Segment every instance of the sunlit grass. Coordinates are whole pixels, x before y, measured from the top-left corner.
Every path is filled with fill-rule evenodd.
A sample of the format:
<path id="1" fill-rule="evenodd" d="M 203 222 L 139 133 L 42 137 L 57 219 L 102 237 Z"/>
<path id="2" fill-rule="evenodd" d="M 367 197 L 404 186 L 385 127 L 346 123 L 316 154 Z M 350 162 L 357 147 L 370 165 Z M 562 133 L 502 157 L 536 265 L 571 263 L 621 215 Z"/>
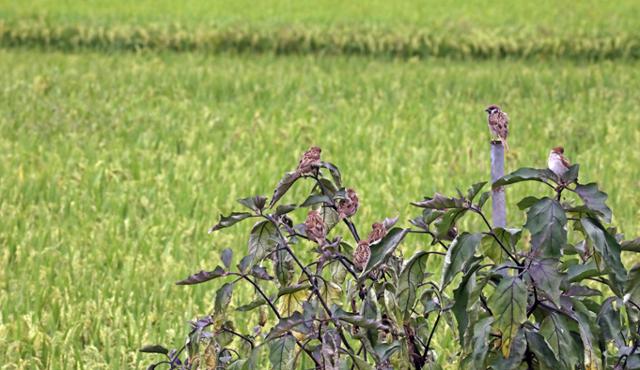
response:
<path id="1" fill-rule="evenodd" d="M 609 63 L 594 64 L 501 62 L 466 63 L 435 61 L 417 63 L 359 58 L 256 57 L 208 56 L 193 54 L 67 54 L 0 51 L 0 217 L 0 362 L 6 368 L 140 368 L 148 359 L 135 352 L 143 343 L 181 344 L 187 320 L 210 311 L 212 297 L 211 286 L 177 287 L 172 282 L 218 263 L 218 251 L 227 246 L 243 254 L 249 223 L 211 237 L 205 233 L 220 213 L 239 208 L 234 199 L 257 194 L 269 195 L 283 172 L 295 167 L 299 154 L 312 144 L 322 146 L 324 157 L 340 166 L 346 184 L 357 190 L 363 206 L 354 221 L 362 229 L 382 217 L 399 216 L 403 223 L 416 212 L 407 204 L 435 191 L 451 192 L 488 177 L 488 136 L 483 109 L 488 103 L 500 103 L 513 119 L 507 168 L 545 165 L 549 147 L 563 144 L 570 159 L 581 164 L 581 182 L 598 181 L 609 195 L 615 221 L 629 237 L 640 233 L 637 166 L 640 162 L 640 69 L 637 64 Z M 516 226 L 524 220 L 514 204 L 524 193 L 536 188 L 542 195 L 548 189 L 533 184 L 509 188 L 509 220 Z M 443 331 L 435 343 L 442 362 L 455 355 L 455 342 Z M 432 248 L 411 237 L 401 250 L 408 255 L 418 248 Z M 308 188 L 302 184 L 283 200 L 300 202 Z"/>

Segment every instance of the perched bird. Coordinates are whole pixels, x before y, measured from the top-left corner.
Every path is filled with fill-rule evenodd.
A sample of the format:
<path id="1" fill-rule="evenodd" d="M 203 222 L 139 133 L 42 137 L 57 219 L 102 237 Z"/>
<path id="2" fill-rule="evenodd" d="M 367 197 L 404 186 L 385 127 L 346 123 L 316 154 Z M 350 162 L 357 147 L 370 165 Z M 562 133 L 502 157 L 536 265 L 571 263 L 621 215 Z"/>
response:
<path id="1" fill-rule="evenodd" d="M 565 158 L 564 153 L 564 147 L 555 147 L 550 151 L 548 161 L 548 166 L 550 170 L 554 173 L 560 178 L 569 170 L 570 165 L 569 161 Z"/>
<path id="2" fill-rule="evenodd" d="M 321 162 L 320 155 L 321 157 L 321 149 L 314 146 L 305 152 L 300 160 L 296 171 L 300 174 L 305 175 L 313 172 Z"/>
<path id="3" fill-rule="evenodd" d="M 488 115 L 488 124 L 491 134 L 495 137 L 499 138 L 502 143 L 504 144 L 505 150 L 509 150 L 508 144 L 507 142 L 509 118 L 506 112 L 501 111 L 500 107 L 496 105 L 489 105 L 485 110 Z"/>
<path id="4" fill-rule="evenodd" d="M 353 216 L 357 211 L 359 207 L 359 201 L 356 191 L 348 187 L 346 190 L 346 198 L 342 199 L 337 202 L 337 210 L 341 219 Z"/>
<path id="5" fill-rule="evenodd" d="M 304 223 L 306 234 L 309 239 L 316 242 L 321 245 L 323 245 L 326 239 L 327 229 L 326 225 L 320 212 L 316 210 L 311 210 L 308 214 L 306 219 Z"/>
<path id="6" fill-rule="evenodd" d="M 354 265 L 358 270 L 362 271 L 368 265 L 369 259 L 371 255 L 371 251 L 368 240 L 359 240 L 357 247 L 354 252 L 353 257 L 352 256 Z"/>

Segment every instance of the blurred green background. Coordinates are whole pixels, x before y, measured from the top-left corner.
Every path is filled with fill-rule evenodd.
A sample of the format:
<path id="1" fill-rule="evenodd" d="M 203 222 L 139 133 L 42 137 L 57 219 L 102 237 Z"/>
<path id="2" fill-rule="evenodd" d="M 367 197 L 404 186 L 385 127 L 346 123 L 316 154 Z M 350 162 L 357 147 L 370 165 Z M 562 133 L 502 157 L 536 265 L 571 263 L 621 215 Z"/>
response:
<path id="1" fill-rule="evenodd" d="M 597 181 L 608 194 L 616 225 L 630 238 L 639 234 L 640 138 L 640 83 L 637 2 L 464 2 L 407 1 L 397 5 L 386 2 L 252 2 L 158 1 L 47 1 L 21 2 L 0 0 L 0 361 L 0 369 L 140 368 L 151 360 L 136 351 L 147 342 L 180 346 L 189 320 L 210 310 L 213 286 L 177 287 L 173 283 L 193 272 L 216 266 L 220 249 L 231 246 L 240 254 L 246 251 L 247 223 L 212 236 L 205 233 L 221 214 L 238 208 L 235 199 L 258 194 L 270 195 L 281 174 L 295 167 L 300 154 L 311 145 L 322 146 L 324 158 L 340 166 L 346 184 L 357 189 L 362 206 L 354 221 L 362 229 L 384 217 L 399 216 L 403 224 L 416 213 L 408 204 L 436 191 L 449 193 L 489 177 L 488 133 L 483 108 L 490 103 L 500 103 L 512 118 L 508 171 L 522 166 L 543 167 L 550 147 L 564 144 L 568 158 L 581 165 L 581 182 Z M 514 204 L 525 194 L 547 192 L 542 186 L 520 185 L 509 189 L 509 221 L 516 227 L 525 219 Z M 207 42 L 210 28 L 219 30 L 218 38 L 238 32 L 263 37 L 248 46 L 231 40 L 225 48 Z M 455 368 L 456 343 L 445 335 L 435 339 L 440 362 Z M 433 53 L 426 42 L 411 50 L 412 34 L 433 35 L 451 48 Z M 309 37 L 284 53 L 278 47 L 290 29 Z M 406 254 L 428 247 L 412 237 L 401 249 Z M 301 184 L 285 200 L 301 202 L 309 188 Z M 173 39 L 188 40 L 201 40 L 189 48 L 169 47 Z M 482 49 L 496 37 L 510 46 Z M 527 55 L 542 40 L 552 46 Z M 391 35 L 389 43 L 377 44 L 377 35 Z M 313 40 L 324 40 L 325 49 L 314 47 Z M 393 39 L 410 49 L 394 49 Z M 352 52 L 359 39 L 366 45 Z M 580 48 L 566 47 L 581 39 Z M 149 28 L 148 39 L 139 38 Z"/>

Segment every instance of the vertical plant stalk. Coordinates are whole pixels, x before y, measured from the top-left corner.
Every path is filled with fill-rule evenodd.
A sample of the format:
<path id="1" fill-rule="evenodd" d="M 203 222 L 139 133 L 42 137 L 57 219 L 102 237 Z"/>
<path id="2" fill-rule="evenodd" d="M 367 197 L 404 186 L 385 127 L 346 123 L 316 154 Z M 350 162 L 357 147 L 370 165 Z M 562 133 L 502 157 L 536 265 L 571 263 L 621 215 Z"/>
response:
<path id="1" fill-rule="evenodd" d="M 281 320 L 281 315 L 277 309 L 268 297 L 255 281 L 254 281 L 245 275 L 243 274 L 239 276 L 248 282 L 255 288 L 258 293 L 268 304 L 274 313 L 278 320 Z M 318 361 L 313 355 L 311 351 L 294 336 L 293 337 L 297 345 L 312 359 L 316 366 L 316 368 L 320 368 L 321 364 Z"/>
<path id="2" fill-rule="evenodd" d="M 333 316 L 333 314 L 329 307 L 323 298 L 317 283 L 316 277 L 310 273 L 306 266 L 302 264 L 290 247 L 287 240 L 280 229 L 278 222 L 270 215 L 262 215 L 266 220 L 272 223 L 275 227 L 283 247 L 293 259 L 311 284 L 313 295 L 314 293 L 327 314 L 335 324 L 339 334 L 346 348 L 351 351 L 353 351 L 347 340 L 338 321 Z"/>
<path id="3" fill-rule="evenodd" d="M 492 222 L 495 227 L 506 227 L 506 200 L 504 187 L 498 187 L 492 190 Z M 505 151 L 502 141 L 491 141 L 491 182 L 493 183 L 504 176 L 504 170 L 505 164 L 504 155 Z"/>

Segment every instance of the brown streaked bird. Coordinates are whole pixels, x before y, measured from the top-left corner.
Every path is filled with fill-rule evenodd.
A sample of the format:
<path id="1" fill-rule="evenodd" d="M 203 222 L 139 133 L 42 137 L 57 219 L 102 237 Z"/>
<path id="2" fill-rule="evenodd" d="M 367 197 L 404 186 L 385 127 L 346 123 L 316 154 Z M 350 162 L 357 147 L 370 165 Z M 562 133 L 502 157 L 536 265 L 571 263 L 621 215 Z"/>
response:
<path id="1" fill-rule="evenodd" d="M 356 268 L 361 271 L 366 267 L 369 261 L 371 255 L 371 251 L 370 246 L 368 240 L 359 240 L 357 247 L 354 252 L 352 259 L 353 259 L 353 263 Z"/>
<path id="2" fill-rule="evenodd" d="M 321 148 L 314 146 L 305 152 L 299 162 L 297 169 L 297 173 L 304 175 L 311 173 L 319 166 L 321 161 L 320 157 L 321 155 Z"/>
<path id="3" fill-rule="evenodd" d="M 548 166 L 550 170 L 554 173 L 560 178 L 568 171 L 570 166 L 570 162 L 566 158 L 564 155 L 564 147 L 554 147 L 550 152 L 548 159 Z"/>
<path id="4" fill-rule="evenodd" d="M 489 105 L 485 110 L 488 115 L 488 124 L 490 131 L 493 136 L 498 138 L 504 144 L 505 150 L 509 150 L 507 139 L 509 131 L 508 126 L 509 122 L 509 118 L 506 112 L 501 111 L 500 107 L 496 105 Z"/>

